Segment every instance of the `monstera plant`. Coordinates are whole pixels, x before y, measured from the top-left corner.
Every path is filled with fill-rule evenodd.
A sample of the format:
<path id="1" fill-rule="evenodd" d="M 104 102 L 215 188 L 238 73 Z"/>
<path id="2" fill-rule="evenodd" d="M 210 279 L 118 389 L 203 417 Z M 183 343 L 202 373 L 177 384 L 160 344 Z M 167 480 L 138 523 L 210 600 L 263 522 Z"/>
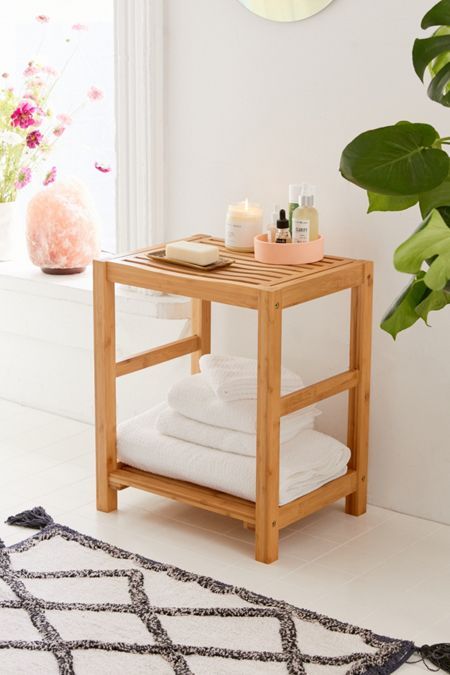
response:
<path id="1" fill-rule="evenodd" d="M 394 254 L 394 266 L 400 272 L 412 275 L 408 285 L 383 318 L 381 327 L 395 338 L 399 332 L 408 328 L 420 319 L 427 323 L 429 313 L 450 305 L 450 160 L 445 147 L 450 144 L 450 136 L 441 136 L 432 125 L 401 120 L 397 124 L 364 132 L 347 145 L 342 154 L 340 168 L 343 177 L 367 191 L 369 204 L 368 212 L 381 211 L 400 211 L 419 206 L 422 221 L 414 233 L 398 247 Z M 431 100 L 450 108 L 450 0 L 441 0 L 423 17 L 422 29 L 435 28 L 431 37 L 415 40 L 412 53 L 414 70 L 423 82 L 427 69 L 431 77 L 427 93 Z"/>

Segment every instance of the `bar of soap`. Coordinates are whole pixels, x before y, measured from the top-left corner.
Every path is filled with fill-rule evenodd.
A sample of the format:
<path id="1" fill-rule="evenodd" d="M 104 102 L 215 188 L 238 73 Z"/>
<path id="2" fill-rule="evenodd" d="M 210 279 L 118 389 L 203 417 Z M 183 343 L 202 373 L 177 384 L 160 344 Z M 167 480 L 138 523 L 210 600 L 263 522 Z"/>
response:
<path id="1" fill-rule="evenodd" d="M 183 262 L 206 266 L 216 262 L 219 257 L 219 251 L 218 247 L 212 245 L 183 240 L 181 241 L 170 243 L 166 245 L 166 256 L 171 259 Z"/>

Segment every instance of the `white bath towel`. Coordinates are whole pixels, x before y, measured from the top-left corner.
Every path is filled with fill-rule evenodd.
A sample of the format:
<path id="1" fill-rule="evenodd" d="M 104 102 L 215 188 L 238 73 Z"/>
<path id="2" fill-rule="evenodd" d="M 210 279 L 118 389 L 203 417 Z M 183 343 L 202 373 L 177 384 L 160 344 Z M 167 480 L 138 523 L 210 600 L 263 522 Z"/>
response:
<path id="1" fill-rule="evenodd" d="M 257 360 L 235 356 L 207 354 L 200 357 L 200 368 L 215 394 L 222 400 L 231 401 L 243 399 L 256 399 L 257 393 Z M 283 396 L 303 387 L 303 382 L 300 376 L 294 372 L 282 367 L 281 380 L 281 392 Z"/>
<path id="2" fill-rule="evenodd" d="M 118 426 L 118 454 L 121 461 L 136 468 L 162 475 L 203 485 L 250 500 L 255 501 L 255 482 L 256 462 L 254 458 L 212 449 L 178 440 L 158 433 L 155 428 L 156 419 L 167 405 L 162 404 Z M 285 445 L 281 454 L 280 471 L 280 504 L 286 503 L 313 490 L 345 473 L 350 451 L 337 440 L 313 430 L 307 430 L 297 436 L 296 441 Z"/>
<path id="3" fill-rule="evenodd" d="M 215 396 L 203 374 L 199 373 L 182 379 L 173 385 L 168 395 L 168 402 L 171 408 L 187 417 L 206 424 L 212 423 L 216 426 L 252 434 L 256 433 L 257 408 L 255 400 L 224 401 Z M 301 429 L 305 421 L 305 416 L 311 420 L 322 413 L 314 406 L 309 407 L 282 417 L 280 428 L 280 439 L 282 443 L 293 438 Z"/>
<path id="4" fill-rule="evenodd" d="M 158 417 L 156 424 L 156 428 L 160 433 L 192 443 L 207 447 L 252 457 L 256 456 L 256 433 L 252 434 L 203 423 L 184 416 L 167 406 Z M 298 419 L 297 433 L 307 429 L 314 429 L 314 422 L 312 416 L 306 415 Z"/>

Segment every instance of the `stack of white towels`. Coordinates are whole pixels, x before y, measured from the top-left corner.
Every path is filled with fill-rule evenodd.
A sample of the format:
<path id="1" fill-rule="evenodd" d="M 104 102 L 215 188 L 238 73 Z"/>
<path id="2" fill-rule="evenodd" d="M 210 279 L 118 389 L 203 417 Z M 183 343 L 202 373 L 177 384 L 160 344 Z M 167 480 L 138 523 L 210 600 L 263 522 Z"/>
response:
<path id="1" fill-rule="evenodd" d="M 240 357 L 205 355 L 200 358 L 201 373 L 184 378 L 171 388 L 167 401 L 136 417 L 121 424 L 118 431 L 118 454 L 121 461 L 136 468 L 162 475 L 203 485 L 253 501 L 255 500 L 256 449 L 256 420 L 257 368 L 256 361 Z M 305 494 L 346 473 L 350 450 L 334 438 L 314 430 L 314 418 L 321 413 L 314 405 L 282 418 L 280 432 L 280 504 L 284 504 Z M 283 368 L 281 389 L 283 396 L 304 386 L 300 376 Z"/>

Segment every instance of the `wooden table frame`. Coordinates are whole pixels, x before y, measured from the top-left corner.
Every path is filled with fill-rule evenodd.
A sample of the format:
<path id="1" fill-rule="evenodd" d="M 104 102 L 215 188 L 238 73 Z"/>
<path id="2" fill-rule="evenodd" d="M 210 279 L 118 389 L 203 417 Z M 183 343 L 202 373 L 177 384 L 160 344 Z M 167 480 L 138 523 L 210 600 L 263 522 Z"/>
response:
<path id="1" fill-rule="evenodd" d="M 96 415 L 97 509 L 106 512 L 116 511 L 118 490 L 131 486 L 241 520 L 245 526 L 255 529 L 256 546 L 255 557 L 259 562 L 270 563 L 278 559 L 279 530 L 337 500 L 346 496 L 346 512 L 356 516 L 366 511 L 373 270 L 372 262 L 327 256 L 321 263 L 290 267 L 259 265 L 250 254 L 235 254 L 223 248 L 223 241 L 197 234 L 193 239 L 221 245 L 222 253 L 234 258 L 237 264 L 212 273 L 200 273 L 187 269 L 182 270 L 151 261 L 140 251 L 108 260 L 94 261 L 94 304 Z M 138 470 L 118 462 L 116 446 L 116 378 L 183 355 L 191 354 L 193 373 L 198 372 L 200 355 L 211 352 L 211 301 L 252 308 L 258 311 L 258 369 L 256 503 L 202 486 Z M 352 453 L 347 473 L 304 496 L 279 507 L 280 417 L 347 390 L 349 394 L 348 419 L 348 444 Z M 350 343 L 350 361 L 348 370 L 284 396 L 280 395 L 282 318 L 283 309 L 339 291 L 351 288 Z M 117 282 L 192 297 L 192 335 L 117 362 L 115 343 L 115 286 Z"/>

